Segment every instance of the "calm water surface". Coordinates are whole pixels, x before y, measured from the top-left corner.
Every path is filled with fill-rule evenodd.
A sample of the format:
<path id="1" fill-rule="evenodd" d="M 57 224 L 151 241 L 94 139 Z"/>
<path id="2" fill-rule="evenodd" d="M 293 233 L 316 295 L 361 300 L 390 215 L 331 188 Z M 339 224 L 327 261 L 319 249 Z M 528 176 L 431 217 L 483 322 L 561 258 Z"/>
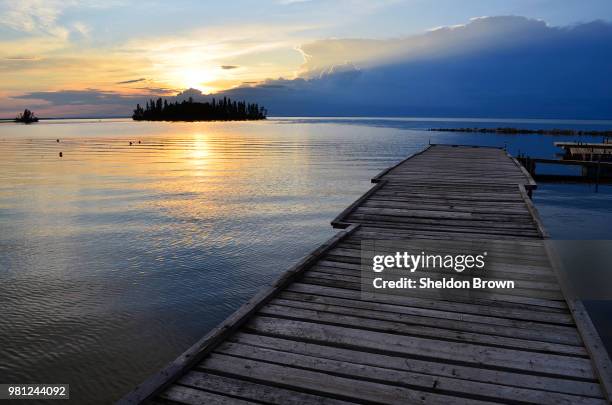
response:
<path id="1" fill-rule="evenodd" d="M 374 119 L 285 119 L 248 123 L 150 123 L 121 120 L 82 120 L 42 122 L 35 125 L 0 124 L 0 345 L 0 382 L 70 383 L 73 402 L 111 403 L 188 347 L 282 271 L 334 234 L 328 222 L 371 186 L 368 180 L 382 169 L 433 142 L 507 146 L 511 154 L 522 152 L 541 157 L 554 157 L 553 141 L 572 139 L 567 137 L 443 133 L 425 132 L 423 127 L 466 126 L 466 122 Z M 589 186 L 542 185 L 534 197 L 548 230 L 557 238 L 612 239 L 612 194 L 607 186 L 595 195 Z M 511 126 L 609 128 L 611 122 L 514 122 Z M 610 306 L 600 305 L 594 313 L 601 331 L 609 336 Z M 472 126 L 498 126 L 498 121 L 467 122 Z"/>

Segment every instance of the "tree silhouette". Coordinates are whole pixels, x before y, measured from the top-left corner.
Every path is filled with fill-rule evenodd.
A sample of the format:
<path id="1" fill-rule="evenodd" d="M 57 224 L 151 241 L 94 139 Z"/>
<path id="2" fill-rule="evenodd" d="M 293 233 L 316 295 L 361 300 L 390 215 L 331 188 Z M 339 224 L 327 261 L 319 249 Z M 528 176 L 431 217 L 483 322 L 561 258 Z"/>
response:
<path id="1" fill-rule="evenodd" d="M 38 121 L 38 119 L 33 112 L 28 109 L 25 109 L 23 113 L 19 114 L 15 119 L 15 122 L 22 122 L 27 124 Z"/>
<path id="2" fill-rule="evenodd" d="M 255 120 L 266 119 L 267 110 L 255 103 L 237 102 L 225 97 L 217 102 L 213 97 L 212 102 L 194 102 L 192 96 L 186 101 L 169 103 L 161 98 L 148 101 L 144 109 L 138 103 L 132 117 L 135 120 L 168 121 L 206 121 L 219 120 L 223 121 L 230 120 Z"/>

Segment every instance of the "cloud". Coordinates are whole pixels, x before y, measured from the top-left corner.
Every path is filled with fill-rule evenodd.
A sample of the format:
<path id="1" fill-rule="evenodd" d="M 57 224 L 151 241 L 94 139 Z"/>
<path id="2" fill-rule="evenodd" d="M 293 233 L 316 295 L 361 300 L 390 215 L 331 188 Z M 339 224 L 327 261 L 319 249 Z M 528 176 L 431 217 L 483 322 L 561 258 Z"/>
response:
<path id="1" fill-rule="evenodd" d="M 502 16 L 498 17 L 473 17 L 468 24 L 438 27 L 420 35 L 389 39 L 328 39 L 309 42 L 298 47 L 304 58 L 301 74 L 305 77 L 311 77 L 332 66 L 349 62 L 361 67 L 371 67 L 388 64 L 397 61 L 406 61 L 473 51 L 494 46 L 499 48 L 509 45 L 515 45 L 521 41 L 527 41 L 545 36 L 552 30 L 544 21 L 515 16 Z"/>
<path id="2" fill-rule="evenodd" d="M 30 61 L 39 60 L 40 58 L 33 56 L 25 56 L 18 55 L 14 56 L 8 56 L 4 58 L 5 60 L 14 61 Z"/>
<path id="3" fill-rule="evenodd" d="M 116 82 L 116 84 L 128 84 L 141 82 L 146 81 L 146 78 L 140 78 L 136 79 L 128 80 Z"/>
<path id="4" fill-rule="evenodd" d="M 268 80 L 259 85 L 236 88 L 222 93 L 233 98 L 244 98 L 264 104 L 272 115 L 376 115 L 417 116 L 481 116 L 550 118 L 612 118 L 612 47 L 612 24 L 600 21 L 567 27 L 552 27 L 542 21 L 513 16 L 475 18 L 465 24 L 440 28 L 415 36 L 385 40 L 359 39 L 334 39 L 311 42 L 300 47 L 305 59 L 299 80 Z"/>
<path id="5" fill-rule="evenodd" d="M 0 0 L 0 15 L 2 15 L 2 19 L 0 19 L 0 27 L 4 27 L 19 33 L 32 36 L 45 37 L 51 37 L 65 41 L 68 41 L 70 35 L 76 35 L 80 37 L 88 37 L 90 32 L 90 27 L 86 24 L 80 21 L 76 21 L 69 24 L 59 22 L 63 13 L 68 9 L 83 5 L 74 0 L 21 0 L 17 1 L 5 0 Z M 86 3 L 86 7 L 97 7 L 95 2 Z"/>
<path id="6" fill-rule="evenodd" d="M 143 90 L 148 94 L 156 96 L 170 96 L 170 95 L 174 96 L 177 92 L 177 90 L 172 88 L 156 87 L 152 87 L 148 86 L 150 87 L 138 87 L 134 89 L 139 90 Z"/>
<path id="7" fill-rule="evenodd" d="M 295 40 L 289 37 L 311 27 L 299 24 L 275 25 L 253 24 L 227 25 L 222 28 L 210 27 L 187 31 L 168 36 L 150 37 L 134 39 L 123 44 L 121 48 L 124 53 L 141 55 L 151 62 L 151 68 L 146 72 L 160 81 L 178 87 L 193 87 L 206 88 L 208 92 L 218 88 L 225 88 L 242 82 L 255 80 L 280 74 L 292 74 L 301 62 L 300 55 L 294 51 Z"/>
<path id="8" fill-rule="evenodd" d="M 49 91 L 31 92 L 20 95 L 12 96 L 13 99 L 30 99 L 43 100 L 47 102 L 51 105 L 69 105 L 92 104 L 115 104 L 127 101 L 131 102 L 136 99 L 140 99 L 147 96 L 141 95 L 126 95 L 111 91 L 104 91 L 96 89 L 88 89 L 84 90 L 71 90 Z"/>
<path id="9" fill-rule="evenodd" d="M 77 34 L 83 37 L 87 37 L 90 32 L 90 27 L 82 21 L 75 21 L 71 23 L 64 23 L 60 22 L 61 18 L 67 10 L 77 8 L 104 8 L 118 4 L 112 1 L 96 1 L 80 2 L 76 0 L 21 0 L 17 1 L 9 0 L 0 0 L 0 15 L 2 15 L 2 19 L 0 19 L 0 27 L 4 27 L 17 32 L 33 35 L 50 36 L 58 38 L 67 39 L 71 33 Z"/>
<path id="10" fill-rule="evenodd" d="M 95 89 L 88 89 L 84 90 L 67 90 L 32 92 L 8 97 L 9 102 L 0 106 L 0 116 L 7 117 L 15 116 L 18 111 L 24 108 L 32 109 L 40 117 L 76 117 L 83 116 L 96 117 L 119 116 L 128 116 L 138 102 L 143 102 L 147 98 L 140 95 L 125 95 L 109 91 L 102 91 Z"/>
<path id="11" fill-rule="evenodd" d="M 115 116 L 129 116 L 137 103 L 143 104 L 151 98 L 173 96 L 176 92 L 170 89 L 150 88 L 142 88 L 140 93 L 126 94 L 113 91 L 107 91 L 96 89 L 74 90 L 44 91 L 30 92 L 23 94 L 10 96 L 10 99 L 18 101 L 18 105 L 34 109 L 41 116 L 53 117 L 64 116 L 88 116 L 92 117 Z M 4 116 L 13 116 L 14 108 L 9 109 L 5 108 L 0 111 Z"/>
<path id="12" fill-rule="evenodd" d="M 181 77 L 193 66 L 208 67 L 211 74 L 224 74 L 219 66 L 241 66 L 240 70 L 228 72 L 241 86 L 212 95 L 203 95 L 199 90 L 189 89 L 176 97 L 200 99 L 227 96 L 259 103 L 267 107 L 271 115 L 328 115 L 449 116 L 547 118 L 612 118 L 612 48 L 612 24 L 599 21 L 567 27 L 553 27 L 542 21 L 512 16 L 474 18 L 464 24 L 435 28 L 420 35 L 387 39 L 330 39 L 305 43 L 299 47 L 305 60 L 297 79 L 261 79 L 237 75 L 256 66 L 253 61 L 233 60 L 238 53 L 242 58 L 262 50 L 238 33 L 224 39 L 210 37 L 206 45 L 187 38 L 146 42 L 156 44 L 146 52 L 156 64 L 155 70 L 134 69 L 141 63 L 123 64 L 105 83 L 120 84 L 142 83 L 136 88 L 117 88 L 113 91 L 100 90 L 105 85 L 95 84 L 93 89 L 31 92 L 13 97 L 20 102 L 38 103 L 51 111 L 74 111 L 73 116 L 85 110 L 90 115 L 129 115 L 136 103 L 158 96 L 173 97 L 175 83 L 169 78 L 154 82 L 140 79 L 158 76 L 164 70 Z M 78 60 L 36 59 L 36 55 L 0 49 L 0 70 L 7 76 L 17 66 L 47 74 L 50 68 L 69 72 L 71 77 L 77 72 L 94 74 L 104 61 L 92 57 L 80 64 Z M 132 42 L 125 53 L 132 49 L 142 52 Z M 130 74 L 139 74 L 136 79 L 124 80 Z M 244 40 L 249 51 L 239 49 Z M 211 57 L 210 48 L 217 51 Z"/>
<path id="13" fill-rule="evenodd" d="M 65 2 L 50 0 L 27 0 L 15 1 L 5 0 L 0 3 L 0 11 L 3 17 L 0 21 L 0 25 L 18 31 L 30 33 L 39 32 L 44 32 L 51 35 L 64 37 L 68 34 L 66 29 L 57 24 L 57 18 L 61 13 L 63 8 L 71 2 L 67 1 Z"/>
<path id="14" fill-rule="evenodd" d="M 76 22 L 72 24 L 71 29 L 72 27 L 72 32 L 77 34 L 84 38 L 85 38 L 89 37 L 91 30 L 89 26 L 82 22 Z"/>
<path id="15" fill-rule="evenodd" d="M 282 5 L 290 5 L 302 3 L 307 3 L 313 1 L 311 0 L 278 0 L 278 3 Z"/>
<path id="16" fill-rule="evenodd" d="M 13 95 L 8 98 L 12 100 L 10 107 L 0 106 L 0 115 L 9 117 L 15 115 L 19 109 L 28 108 L 35 110 L 39 116 L 52 117 L 69 116 L 73 117 L 78 116 L 98 117 L 113 116 L 130 116 L 137 103 L 143 104 L 150 99 L 154 98 L 163 97 L 169 100 L 180 99 L 176 94 L 176 90 L 168 88 L 152 87 L 139 87 L 136 93 L 126 94 L 115 91 L 108 91 L 97 89 L 46 91 L 35 91 L 17 95 Z M 197 98 L 202 96 L 201 91 L 194 89 L 183 92 L 186 99 L 188 95 L 193 95 Z"/>

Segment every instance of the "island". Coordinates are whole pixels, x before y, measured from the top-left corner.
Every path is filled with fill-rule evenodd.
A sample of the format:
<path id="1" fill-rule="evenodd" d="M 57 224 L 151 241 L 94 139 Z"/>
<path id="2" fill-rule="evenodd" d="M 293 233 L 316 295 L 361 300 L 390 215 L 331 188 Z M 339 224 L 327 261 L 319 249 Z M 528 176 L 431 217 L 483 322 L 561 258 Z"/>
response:
<path id="1" fill-rule="evenodd" d="M 39 120 L 31 110 L 27 109 L 25 109 L 23 113 L 19 114 L 14 120 L 15 122 L 19 122 L 27 124 L 31 123 L 36 122 Z"/>
<path id="2" fill-rule="evenodd" d="M 170 104 L 166 99 L 158 98 L 156 101 L 151 99 L 143 109 L 138 103 L 132 118 L 138 121 L 144 120 L 153 121 L 223 121 L 246 120 L 259 120 L 266 119 L 267 110 L 255 103 L 247 103 L 244 101 L 233 101 L 226 97 L 222 99 L 217 100 L 213 98 L 210 102 L 195 102 L 191 97 L 187 100 L 180 102 L 176 101 Z"/>

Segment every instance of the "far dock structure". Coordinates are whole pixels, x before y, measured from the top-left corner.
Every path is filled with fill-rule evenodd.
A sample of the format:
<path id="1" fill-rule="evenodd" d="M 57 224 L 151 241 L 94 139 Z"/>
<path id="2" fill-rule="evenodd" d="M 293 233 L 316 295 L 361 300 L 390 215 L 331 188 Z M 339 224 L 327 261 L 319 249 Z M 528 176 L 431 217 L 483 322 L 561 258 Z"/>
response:
<path id="1" fill-rule="evenodd" d="M 343 230 L 292 267 L 174 361 L 130 392 L 119 403 L 256 404 L 473 404 L 484 403 L 599 404 L 610 403 L 612 372 L 609 358 L 583 306 L 563 281 L 554 258 L 548 255 L 545 242 L 547 236 L 528 194 L 537 186 L 525 169 L 501 148 L 432 145 L 374 177 L 375 186 L 342 213 L 331 224 Z M 489 276 L 514 278 L 516 289 L 491 292 L 450 293 L 434 298 L 425 291 L 413 290 L 404 295 L 364 296 L 360 289 L 360 250 L 362 240 L 412 240 L 417 239 L 463 241 L 473 239 L 495 240 L 501 263 Z M 521 243 L 521 252 L 504 251 L 504 243 Z"/>
<path id="2" fill-rule="evenodd" d="M 603 181 L 609 183 L 612 178 L 612 143 L 606 141 L 601 143 L 569 142 L 555 142 L 554 145 L 563 149 L 565 152 L 558 154 L 562 159 L 537 158 L 522 156 L 517 159 L 528 171 L 530 175 L 541 181 L 563 181 L 595 183 L 597 190 L 597 185 Z M 578 166 L 581 170 L 581 175 L 562 175 L 540 174 L 536 173 L 536 169 L 539 164 L 549 165 L 572 166 Z"/>
<path id="3" fill-rule="evenodd" d="M 590 161 L 597 162 L 597 161 L 612 162 L 612 142 L 593 143 L 577 142 L 555 142 L 554 145 L 564 149 L 563 159 L 572 160 Z"/>

